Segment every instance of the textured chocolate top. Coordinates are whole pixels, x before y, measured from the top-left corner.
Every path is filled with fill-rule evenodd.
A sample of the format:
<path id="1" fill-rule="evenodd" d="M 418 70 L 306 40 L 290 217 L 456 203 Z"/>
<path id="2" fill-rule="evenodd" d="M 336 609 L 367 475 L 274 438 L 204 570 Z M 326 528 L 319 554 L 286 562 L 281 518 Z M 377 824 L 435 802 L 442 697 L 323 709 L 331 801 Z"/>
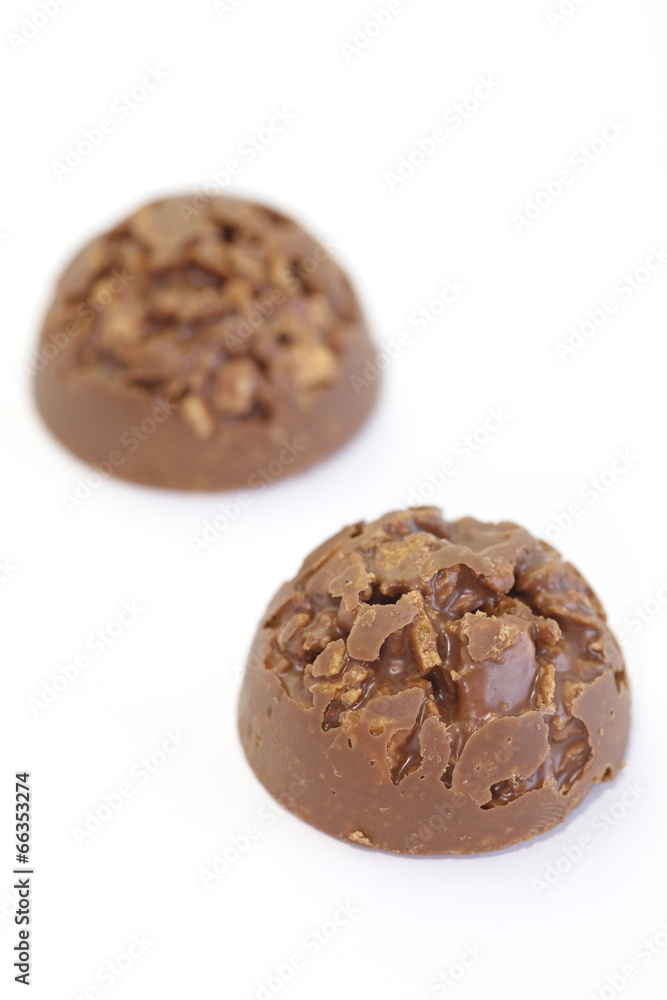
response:
<path id="1" fill-rule="evenodd" d="M 465 793 L 485 809 L 510 801 L 552 780 L 566 793 L 583 771 L 593 752 L 585 725 L 572 713 L 577 697 L 603 672 L 614 676 L 618 686 L 626 684 L 622 657 L 595 594 L 575 568 L 564 562 L 557 552 L 513 523 L 485 524 L 469 518 L 447 523 L 436 508 L 422 508 L 390 514 L 373 523 L 350 526 L 310 555 L 295 578 L 278 592 L 267 614 L 268 657 L 257 667 L 274 671 L 291 699 L 316 711 L 324 732 L 340 728 L 346 713 L 355 713 L 375 701 L 374 725 L 382 732 L 382 705 L 389 721 L 391 697 L 415 688 L 415 712 L 413 728 L 388 744 L 392 781 L 396 785 L 422 764 L 420 734 L 431 718 L 446 726 L 451 755 L 442 780 L 454 792 Z"/>
<path id="2" fill-rule="evenodd" d="M 74 321 L 78 328 L 78 364 L 121 389 L 145 391 L 179 405 L 182 415 L 202 438 L 211 435 L 216 425 L 253 418 L 271 418 L 282 397 L 303 398 L 334 382 L 339 372 L 339 358 L 361 314 L 349 283 L 330 255 L 293 221 L 269 209 L 240 200 L 218 197 L 209 200 L 196 212 L 185 199 L 172 198 L 147 205 L 111 231 L 88 244 L 64 273 L 46 324 L 46 338 Z"/>

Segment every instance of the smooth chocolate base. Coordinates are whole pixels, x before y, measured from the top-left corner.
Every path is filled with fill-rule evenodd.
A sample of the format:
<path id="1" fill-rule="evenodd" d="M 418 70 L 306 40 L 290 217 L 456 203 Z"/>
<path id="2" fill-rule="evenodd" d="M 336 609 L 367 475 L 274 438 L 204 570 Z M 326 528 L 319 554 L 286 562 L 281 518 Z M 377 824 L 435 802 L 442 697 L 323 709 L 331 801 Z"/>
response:
<path id="1" fill-rule="evenodd" d="M 347 724 L 324 735 L 315 709 L 305 710 L 287 696 L 278 679 L 270 672 L 254 673 L 244 684 L 239 711 L 241 741 L 254 774 L 275 799 L 305 822 L 338 839 L 394 853 L 421 855 L 468 854 L 497 851 L 551 830 L 579 805 L 596 782 L 613 778 L 620 768 L 628 737 L 630 700 L 628 688 L 618 693 L 612 676 L 601 677 L 579 698 L 578 717 L 590 724 L 596 752 L 585 774 L 566 796 L 552 782 L 498 808 L 482 809 L 465 794 L 456 794 L 440 780 L 449 756 L 445 736 L 437 723 L 421 734 L 422 766 L 396 786 L 391 781 L 386 746 L 392 731 L 411 725 L 418 702 L 411 691 L 394 697 L 391 704 L 392 729 L 380 738 L 369 735 L 372 713 L 349 714 Z M 262 656 L 263 639 L 253 649 L 253 656 Z M 598 735 L 604 723 L 608 726 L 608 734 Z"/>
<path id="2" fill-rule="evenodd" d="M 352 382 L 372 353 L 371 341 L 362 326 L 350 340 L 350 348 L 334 384 L 322 388 L 302 407 L 296 397 L 284 400 L 279 413 L 271 420 L 246 420 L 216 429 L 210 437 L 201 439 L 174 406 L 139 389 L 105 382 L 95 373 L 78 366 L 75 341 L 66 347 L 35 376 L 34 391 L 37 407 L 48 428 L 65 447 L 90 465 L 100 465 L 120 478 L 146 485 L 183 490 L 212 491 L 249 488 L 282 479 L 310 467 L 339 449 L 357 433 L 370 414 L 376 402 L 378 383 L 366 383 L 358 394 Z"/>

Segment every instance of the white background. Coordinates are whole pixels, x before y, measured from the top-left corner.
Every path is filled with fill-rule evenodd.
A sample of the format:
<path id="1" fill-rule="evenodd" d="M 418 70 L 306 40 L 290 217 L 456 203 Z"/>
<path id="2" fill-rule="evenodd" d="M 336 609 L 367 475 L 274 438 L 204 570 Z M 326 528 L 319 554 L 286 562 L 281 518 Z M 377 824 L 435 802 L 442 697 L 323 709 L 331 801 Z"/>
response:
<path id="1" fill-rule="evenodd" d="M 11 567 L 0 583 L 2 781 L 0 785 L 0 974 L 2 997 L 25 994 L 12 980 L 13 774 L 28 768 L 34 787 L 33 997 L 54 1000 L 84 996 L 135 998 L 335 998 L 507 997 L 546 1000 L 623 997 L 659 1000 L 667 978 L 664 753 L 666 678 L 661 631 L 667 626 L 664 467 L 664 263 L 632 297 L 613 288 L 667 242 L 664 48 L 667 16 L 659 0 L 585 0 L 557 25 L 543 0 L 412 0 L 363 51 L 340 48 L 384 1 L 240 0 L 229 14 L 202 0 L 71 0 L 25 45 L 11 39 L 40 8 L 29 0 L 5 0 L 1 14 L 3 178 L 0 212 L 3 331 L 0 341 L 1 504 L 0 555 Z M 267 795 L 251 774 L 237 742 L 235 716 L 240 666 L 265 603 L 311 548 L 346 523 L 400 506 L 446 461 L 454 459 L 457 472 L 431 497 L 451 515 L 515 520 L 554 542 L 596 586 L 624 643 L 634 694 L 634 724 L 627 768 L 556 831 L 526 846 L 479 858 L 412 859 L 378 854 L 331 840 L 278 809 L 270 822 Z M 296 119 L 244 169 L 231 190 L 291 211 L 320 237 L 333 236 L 363 298 L 378 344 L 411 330 L 414 340 L 387 368 L 381 405 L 365 431 L 339 455 L 302 476 L 262 492 L 198 559 L 189 542 L 233 495 L 183 495 L 105 481 L 69 514 L 63 501 L 89 471 L 54 442 L 36 417 L 21 369 L 30 359 L 52 282 L 80 243 L 155 194 L 197 190 L 272 118 L 274 108 L 287 109 Z M 480 76 L 491 76 L 498 88 L 409 179 L 391 191 L 385 175 L 475 89 Z M 168 76 L 93 152 L 59 181 L 53 167 L 153 66 Z M 72 830 L 128 780 L 134 795 L 81 846 Z M 555 347 L 611 296 L 618 311 L 565 361 Z M 448 279 L 459 279 L 466 293 L 422 333 L 410 325 L 410 315 L 436 298 Z M 135 622 L 99 657 L 85 645 L 95 629 L 108 627 L 128 600 L 143 608 Z M 565 168 L 575 180 L 519 233 L 512 218 Z M 87 649 L 91 665 L 42 711 L 30 706 L 76 654 Z M 206 890 L 199 872 L 250 828 L 258 839 Z M 574 163 L 610 117 L 624 126 L 618 139 L 583 170 Z M 304 937 L 333 917 L 341 902 L 359 910 L 316 954 Z M 98 970 L 125 953 L 135 933 L 153 942 L 120 978 L 97 979 Z M 188 740 L 143 784 L 137 771 L 176 729 Z M 307 961 L 286 986 L 267 994 L 259 988 L 297 952 Z M 484 953 L 447 992 L 445 979 L 468 946 Z M 618 448 L 631 457 L 603 494 L 591 482 L 611 466 Z M 480 431 L 491 406 L 510 414 L 497 434 Z M 460 455 L 465 434 L 488 439 L 470 459 Z M 554 520 L 575 502 L 582 512 L 566 530 Z M 658 953 L 649 962 L 637 948 L 657 935 Z M 615 976 L 630 961 L 637 976 L 626 984 Z M 593 843 L 578 861 L 574 848 L 583 835 Z"/>

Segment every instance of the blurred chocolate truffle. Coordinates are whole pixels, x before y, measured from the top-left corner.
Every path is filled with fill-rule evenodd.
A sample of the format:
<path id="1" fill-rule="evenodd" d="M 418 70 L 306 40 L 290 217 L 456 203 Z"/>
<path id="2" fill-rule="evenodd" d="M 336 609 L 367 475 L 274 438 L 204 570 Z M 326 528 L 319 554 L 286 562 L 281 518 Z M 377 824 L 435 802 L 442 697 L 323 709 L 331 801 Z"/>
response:
<path id="1" fill-rule="evenodd" d="M 354 290 L 329 251 L 286 216 L 251 202 L 222 197 L 165 199 L 146 206 L 84 248 L 63 274 L 44 324 L 36 365 L 36 399 L 43 418 L 54 434 L 80 458 L 127 479 L 157 486 L 205 490 L 234 488 L 272 481 L 316 463 L 348 440 L 366 419 L 374 403 L 376 385 L 358 377 L 374 353 Z"/>
<path id="2" fill-rule="evenodd" d="M 501 849 L 544 832 L 562 821 L 596 783 L 613 778 L 622 766 L 629 726 L 629 691 L 622 657 L 598 599 L 579 572 L 550 547 L 513 523 L 485 524 L 468 517 L 448 523 L 436 508 L 417 508 L 347 528 L 316 550 L 273 600 L 260 627 L 247 666 L 240 702 L 240 736 L 251 767 L 269 792 L 301 818 L 329 834 L 365 846 L 412 854 L 464 854 Z"/>

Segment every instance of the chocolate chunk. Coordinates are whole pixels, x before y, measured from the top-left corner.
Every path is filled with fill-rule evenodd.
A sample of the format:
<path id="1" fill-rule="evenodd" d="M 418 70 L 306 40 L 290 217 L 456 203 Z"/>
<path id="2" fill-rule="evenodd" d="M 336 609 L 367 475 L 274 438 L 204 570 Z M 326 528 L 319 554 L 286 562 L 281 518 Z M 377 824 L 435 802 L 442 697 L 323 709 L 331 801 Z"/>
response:
<path id="1" fill-rule="evenodd" d="M 378 385 L 369 382 L 358 392 L 355 381 L 374 354 L 359 304 L 345 276 L 326 250 L 293 221 L 260 205 L 223 197 L 210 198 L 197 210 L 186 197 L 166 199 L 146 206 L 83 249 L 62 276 L 43 327 L 35 387 L 38 408 L 53 433 L 78 456 L 124 478 L 153 485 L 187 489 L 222 489 L 266 484 L 311 465 L 337 449 L 358 430 L 373 406 Z"/>
<path id="2" fill-rule="evenodd" d="M 239 713 L 241 739 L 250 764 L 271 794 L 283 800 L 291 774 L 303 774 L 308 791 L 290 806 L 297 815 L 326 832 L 358 844 L 403 853 L 429 854 L 492 851 L 530 838 L 555 826 L 583 799 L 594 783 L 614 777 L 622 764 L 629 726 L 629 690 L 621 654 L 598 600 L 582 576 L 547 545 L 513 524 L 483 524 L 470 518 L 448 523 L 435 508 L 395 512 L 375 522 L 345 529 L 308 556 L 296 578 L 280 589 L 256 638 L 243 685 Z"/>
<path id="3" fill-rule="evenodd" d="M 493 717 L 472 732 L 462 749 L 458 760 L 453 770 L 452 791 L 459 794 L 465 794 L 480 806 L 492 801 L 492 786 L 503 780 L 515 778 L 527 779 L 540 767 L 549 752 L 548 728 L 540 712 L 528 712 L 506 717 Z"/>
<path id="4" fill-rule="evenodd" d="M 348 648 L 352 656 L 359 659 L 374 661 L 378 659 L 382 646 L 388 637 L 413 622 L 418 612 L 415 603 L 410 599 L 410 595 L 403 595 L 395 605 L 364 605 L 360 608 L 348 639 Z"/>

